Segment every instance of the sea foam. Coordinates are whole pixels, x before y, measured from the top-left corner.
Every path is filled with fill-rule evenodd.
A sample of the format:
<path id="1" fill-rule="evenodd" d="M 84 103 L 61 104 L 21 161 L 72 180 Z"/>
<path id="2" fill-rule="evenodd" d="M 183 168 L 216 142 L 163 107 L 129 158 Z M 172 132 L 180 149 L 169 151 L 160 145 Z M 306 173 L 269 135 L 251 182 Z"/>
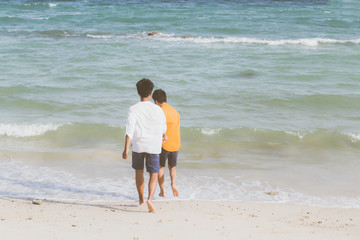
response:
<path id="1" fill-rule="evenodd" d="M 360 133 L 351 133 L 345 132 L 347 133 L 342 133 L 345 135 L 349 137 L 350 137 L 351 141 L 354 143 L 358 142 L 359 140 L 360 142 Z"/>
<path id="2" fill-rule="evenodd" d="M 290 131 L 285 131 L 285 133 L 290 135 L 298 137 L 301 141 L 307 134 L 312 133 L 312 131 L 306 132 L 302 132 L 296 131 L 298 132 Z"/>
<path id="3" fill-rule="evenodd" d="M 50 131 L 54 131 L 58 129 L 61 125 L 62 124 L 55 124 L 51 123 L 45 124 L 35 124 L 15 123 L 0 123 L 0 136 L 3 135 L 14 137 L 26 137 L 42 135 L 47 132 Z"/>
<path id="4" fill-rule="evenodd" d="M 90 34 L 89 33 L 85 35 L 89 38 L 102 39 L 110 39 L 113 37 L 110 35 L 104 35 Z"/>
<path id="5" fill-rule="evenodd" d="M 12 197 L 40 198 L 63 200 L 98 201 L 107 202 L 136 200 L 136 188 L 133 181 L 132 171 L 130 168 L 118 176 L 109 175 L 100 177 L 84 172 L 80 175 L 74 173 L 72 164 L 68 166 L 68 170 L 64 169 L 62 170 L 48 166 L 43 166 L 29 165 L 13 159 L 0 160 L 0 180 L 4 183 L 0 185 L 0 192 L 3 192 L 5 196 Z M 265 202 L 301 204 L 313 206 L 342 207 L 359 208 L 359 201 L 357 197 L 311 195 L 298 191 L 283 188 L 258 179 L 242 177 L 243 176 L 229 176 L 223 177 L 216 174 L 214 176 L 201 174 L 195 175 L 192 170 L 182 168 L 179 178 L 178 186 L 182 194 L 178 199 L 183 200 L 196 200 L 217 201 L 221 200 L 232 201 Z M 98 164 L 98 171 L 108 171 L 108 168 L 102 168 Z M 165 189 L 166 192 L 171 192 L 170 185 L 166 184 Z M 121 171 L 120 166 L 115 167 Z"/>
<path id="6" fill-rule="evenodd" d="M 157 33 L 154 35 L 150 36 L 145 32 L 135 33 L 115 34 L 111 33 L 85 32 L 74 32 L 62 31 L 58 30 L 59 34 L 58 35 L 62 37 L 83 37 L 95 39 L 100 39 L 107 40 L 105 39 L 131 40 L 135 39 L 142 40 L 150 40 L 166 42 L 178 42 L 182 43 L 205 44 L 236 44 L 259 45 L 279 46 L 286 45 L 314 46 L 330 44 L 360 44 L 360 39 L 348 39 L 340 40 L 342 39 L 320 38 L 311 38 L 289 39 L 267 39 L 247 37 L 216 36 L 202 37 L 204 36 L 181 35 L 162 33 Z"/>
<path id="7" fill-rule="evenodd" d="M 325 38 L 313 38 L 291 39 L 280 39 L 276 40 L 255 38 L 243 37 L 210 37 L 188 36 L 177 36 L 173 34 L 164 34 L 160 33 L 154 36 L 150 37 L 162 41 L 176 42 L 178 41 L 189 42 L 201 44 L 225 43 L 240 44 L 257 44 L 277 46 L 280 45 L 296 45 L 313 46 L 317 46 L 321 44 L 360 44 L 360 39 L 354 39 L 344 40 Z"/>
<path id="8" fill-rule="evenodd" d="M 202 128 L 201 131 L 202 134 L 205 135 L 209 135 L 209 136 L 218 134 L 219 133 L 221 129 L 220 128 L 216 129 L 208 128 Z"/>

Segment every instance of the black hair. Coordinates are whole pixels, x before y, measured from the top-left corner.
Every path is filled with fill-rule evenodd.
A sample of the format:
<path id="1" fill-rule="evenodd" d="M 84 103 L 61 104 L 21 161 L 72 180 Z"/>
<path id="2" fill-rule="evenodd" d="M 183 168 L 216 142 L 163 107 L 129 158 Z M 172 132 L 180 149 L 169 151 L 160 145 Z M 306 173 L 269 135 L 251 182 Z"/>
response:
<path id="1" fill-rule="evenodd" d="M 138 93 L 141 97 L 145 98 L 149 96 L 153 90 L 154 86 L 153 82 L 149 79 L 144 78 L 140 80 L 139 80 L 136 85 Z"/>
<path id="2" fill-rule="evenodd" d="M 168 101 L 167 100 L 167 99 L 165 91 L 162 90 L 162 89 L 158 89 L 154 91 L 152 97 L 154 101 L 155 101 L 155 100 L 161 104 Z"/>

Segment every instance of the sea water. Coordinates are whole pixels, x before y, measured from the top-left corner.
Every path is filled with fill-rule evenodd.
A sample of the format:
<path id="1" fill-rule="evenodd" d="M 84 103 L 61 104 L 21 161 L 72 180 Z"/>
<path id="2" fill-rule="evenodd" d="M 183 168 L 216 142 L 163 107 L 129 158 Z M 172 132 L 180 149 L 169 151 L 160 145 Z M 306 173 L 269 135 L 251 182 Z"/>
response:
<path id="1" fill-rule="evenodd" d="M 153 0 L 103 1 L 98 0 L 76 1 L 0 1 L 0 192 L 1 196 L 96 201 L 137 200 L 137 195 L 131 161 L 122 159 L 127 109 L 139 101 L 135 85 L 144 76 L 168 93 L 168 103 L 176 108 L 181 115 L 182 146 L 179 153 L 177 183 L 181 199 L 293 203 L 325 206 L 360 207 L 360 23 L 359 16 L 360 2 L 355 0 L 295 0 L 291 1 L 259 0 L 195 0 L 185 1 Z M 166 170 L 167 199 L 171 201 L 170 181 Z"/>

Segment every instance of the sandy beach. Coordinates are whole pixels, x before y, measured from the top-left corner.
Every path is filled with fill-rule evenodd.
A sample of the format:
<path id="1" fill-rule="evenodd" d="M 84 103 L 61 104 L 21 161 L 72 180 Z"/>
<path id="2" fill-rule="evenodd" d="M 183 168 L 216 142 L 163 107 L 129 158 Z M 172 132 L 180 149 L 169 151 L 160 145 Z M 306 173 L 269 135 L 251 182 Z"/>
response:
<path id="1" fill-rule="evenodd" d="M 176 240 L 360 240 L 360 67 L 359 0 L 233 0 L 219 1 L 189 0 L 184 1 L 144 0 L 118 1 L 90 0 L 64 1 L 17 0 L 0 2 L 0 240 Z M 167 161 L 165 169 L 165 198 L 159 197 L 160 188 L 155 189 L 154 202 L 155 212 L 150 214 L 146 204 L 139 206 L 132 152 L 160 153 L 160 147 L 170 151 L 179 150 L 177 161 L 176 185 L 181 195 L 173 197 Z M 154 105 L 133 111 L 133 107 L 145 99 L 154 102 L 148 91 L 140 97 L 136 83 L 143 78 L 152 80 L 155 90 L 161 89 L 166 92 L 166 113 L 168 141 L 162 144 L 160 137 L 165 130 L 164 118 L 160 108 Z M 122 157 L 126 135 L 131 138 L 127 160 Z M 149 195 L 149 175 L 146 171 L 144 197 Z M 42 204 L 34 204 L 32 198 L 40 198 Z M 177 143 L 170 144 L 175 135 Z M 176 109 L 180 116 L 168 107 Z"/>
<path id="2" fill-rule="evenodd" d="M 31 199 L 19 199 L 0 197 L 0 231 L 2 240 L 31 239 L 135 239 L 252 239 L 305 239 L 337 239 L 359 239 L 360 233 L 360 209 L 330 208 L 304 206 L 300 205 L 234 202 L 218 201 L 155 201 L 156 213 L 149 213 L 145 205 L 140 206 L 135 202 L 100 203 L 42 200 L 42 205 L 34 205 Z"/>

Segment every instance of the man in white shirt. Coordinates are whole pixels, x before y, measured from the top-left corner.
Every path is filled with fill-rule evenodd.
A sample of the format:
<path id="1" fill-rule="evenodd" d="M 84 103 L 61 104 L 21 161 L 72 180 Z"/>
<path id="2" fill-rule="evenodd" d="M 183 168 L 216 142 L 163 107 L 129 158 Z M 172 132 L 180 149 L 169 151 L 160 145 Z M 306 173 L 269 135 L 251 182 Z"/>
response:
<path id="1" fill-rule="evenodd" d="M 159 154 L 161 153 L 162 141 L 166 141 L 166 119 L 164 113 L 160 107 L 151 102 L 150 102 L 154 85 L 151 80 L 143 78 L 136 85 L 138 93 L 140 97 L 140 102 L 130 107 L 128 113 L 126 129 L 125 146 L 123 153 L 123 158 L 127 159 L 130 145 L 131 143 L 132 153 L 132 166 L 135 170 L 136 176 L 136 184 L 139 197 L 139 205 L 144 203 L 144 161 L 146 158 L 146 169 L 150 176 L 149 180 L 147 205 L 150 212 L 154 212 L 154 207 L 152 201 L 156 188 L 158 180 L 159 164 Z"/>

